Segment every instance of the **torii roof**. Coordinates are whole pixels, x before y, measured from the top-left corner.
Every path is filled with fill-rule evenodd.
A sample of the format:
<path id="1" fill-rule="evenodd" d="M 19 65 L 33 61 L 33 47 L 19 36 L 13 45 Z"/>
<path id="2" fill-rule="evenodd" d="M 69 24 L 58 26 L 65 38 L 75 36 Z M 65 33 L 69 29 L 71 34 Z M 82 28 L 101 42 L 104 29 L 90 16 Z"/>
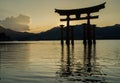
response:
<path id="1" fill-rule="evenodd" d="M 61 15 L 72 15 L 79 14 L 92 13 L 97 12 L 101 9 L 105 8 L 105 6 L 106 2 L 103 3 L 95 6 L 85 8 L 75 9 L 65 10 L 59 9 L 55 9 L 55 12 L 60 14 Z"/>

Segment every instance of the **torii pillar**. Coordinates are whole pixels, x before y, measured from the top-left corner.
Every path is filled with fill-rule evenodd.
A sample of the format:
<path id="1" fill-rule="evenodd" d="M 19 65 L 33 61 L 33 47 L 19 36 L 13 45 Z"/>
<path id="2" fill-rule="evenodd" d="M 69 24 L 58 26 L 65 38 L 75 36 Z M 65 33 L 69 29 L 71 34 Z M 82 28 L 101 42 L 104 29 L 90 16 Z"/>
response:
<path id="1" fill-rule="evenodd" d="M 61 35 L 61 45 L 64 45 L 64 33 L 63 30 L 64 32 L 63 28 L 64 30 L 64 25 L 60 25 Z"/>

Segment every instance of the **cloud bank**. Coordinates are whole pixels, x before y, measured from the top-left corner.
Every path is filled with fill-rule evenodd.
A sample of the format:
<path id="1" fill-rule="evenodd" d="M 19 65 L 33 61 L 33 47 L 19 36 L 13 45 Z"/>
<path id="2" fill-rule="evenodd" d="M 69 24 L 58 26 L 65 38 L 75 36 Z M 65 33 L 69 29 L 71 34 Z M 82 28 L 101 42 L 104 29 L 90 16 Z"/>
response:
<path id="1" fill-rule="evenodd" d="M 30 30 L 29 29 L 30 17 L 25 15 L 20 14 L 19 16 L 15 17 L 14 16 L 8 17 L 4 20 L 0 20 L 0 25 L 4 27 L 5 28 L 11 29 L 17 31 L 22 31 L 22 32 Z"/>

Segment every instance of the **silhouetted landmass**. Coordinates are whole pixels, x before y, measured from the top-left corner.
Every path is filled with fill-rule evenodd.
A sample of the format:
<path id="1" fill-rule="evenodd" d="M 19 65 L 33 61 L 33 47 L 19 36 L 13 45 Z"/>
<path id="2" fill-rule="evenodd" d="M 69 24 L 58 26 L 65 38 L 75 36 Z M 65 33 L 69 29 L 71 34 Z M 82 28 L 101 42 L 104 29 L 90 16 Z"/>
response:
<path id="1" fill-rule="evenodd" d="M 97 39 L 120 39 L 120 25 L 118 24 L 117 24 L 113 26 L 108 26 L 100 28 L 97 28 L 96 31 Z"/>
<path id="2" fill-rule="evenodd" d="M 1 33 L 6 35 L 7 36 L 11 38 L 9 40 L 17 41 L 18 39 L 18 41 L 27 40 L 35 40 L 36 36 L 35 38 L 35 34 L 26 32 L 19 32 L 8 29 L 4 28 L 1 26 L 0 27 L 0 35 Z M 4 38 L 6 37 L 1 38 L 4 40 L 6 40 Z"/>
<path id="3" fill-rule="evenodd" d="M 16 40 L 21 41 L 36 40 L 59 40 L 60 38 L 60 27 L 55 27 L 47 31 L 35 34 L 36 33 L 21 32 L 14 31 L 9 29 L 6 29 L 1 26 L 0 27 L 0 41 L 7 41 L 11 40 L 15 41 L 13 40 L 18 41 Z M 119 24 L 115 24 L 117 25 L 102 27 L 96 27 L 96 38 L 99 39 L 120 39 L 120 26 Z M 83 29 L 82 27 L 84 26 L 80 25 L 75 25 L 77 26 L 72 26 L 74 29 L 74 38 L 77 40 L 82 39 L 83 35 Z M 66 33 L 64 30 L 64 40 L 66 35 Z"/>
<path id="4" fill-rule="evenodd" d="M 115 24 L 117 25 L 102 27 L 96 27 L 96 38 L 99 39 L 120 39 L 120 25 L 119 24 Z M 52 29 L 45 32 L 39 33 L 40 38 L 43 39 L 47 39 L 56 40 L 60 39 L 60 28 L 59 27 L 56 27 L 52 28 Z M 78 40 L 83 38 L 83 26 L 81 25 L 77 25 L 73 27 L 74 26 L 72 26 L 74 29 L 74 37 L 77 41 Z M 66 33 L 64 30 L 64 38 L 65 40 Z"/>
<path id="5" fill-rule="evenodd" d="M 39 36 L 41 40 L 59 40 L 60 38 L 60 27 L 55 27 L 45 32 L 42 32 L 37 35 Z"/>
<path id="6" fill-rule="evenodd" d="M 4 33 L 0 33 L 0 41 L 8 41 L 13 40 L 11 38 Z"/>

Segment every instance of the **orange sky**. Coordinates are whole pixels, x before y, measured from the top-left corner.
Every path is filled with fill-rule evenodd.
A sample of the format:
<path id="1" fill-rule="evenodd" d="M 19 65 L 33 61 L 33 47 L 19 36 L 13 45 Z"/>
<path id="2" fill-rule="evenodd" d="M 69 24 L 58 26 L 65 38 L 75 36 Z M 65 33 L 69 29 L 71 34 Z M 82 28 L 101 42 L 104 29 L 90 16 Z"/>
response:
<path id="1" fill-rule="evenodd" d="M 119 7 L 120 0 L 0 0 L 0 20 L 4 20 L 6 17 L 10 17 L 12 16 L 16 17 L 21 14 L 25 15 L 30 17 L 30 23 L 28 24 L 32 30 L 30 31 L 36 32 L 43 31 L 52 28 L 54 26 L 59 26 L 61 24 L 66 24 L 64 23 L 59 21 L 59 20 L 61 17 L 56 13 L 54 11 L 55 8 L 62 9 L 70 9 L 79 8 L 88 7 L 100 4 L 104 2 L 106 2 L 106 8 L 102 10 L 101 9 L 99 13 L 96 13 L 99 15 L 99 19 L 96 19 L 92 21 L 92 24 L 97 24 L 97 26 L 105 26 L 109 25 L 120 24 L 120 10 L 119 12 L 120 5 Z M 77 21 L 70 24 L 80 24 L 83 22 L 81 21 Z"/>

